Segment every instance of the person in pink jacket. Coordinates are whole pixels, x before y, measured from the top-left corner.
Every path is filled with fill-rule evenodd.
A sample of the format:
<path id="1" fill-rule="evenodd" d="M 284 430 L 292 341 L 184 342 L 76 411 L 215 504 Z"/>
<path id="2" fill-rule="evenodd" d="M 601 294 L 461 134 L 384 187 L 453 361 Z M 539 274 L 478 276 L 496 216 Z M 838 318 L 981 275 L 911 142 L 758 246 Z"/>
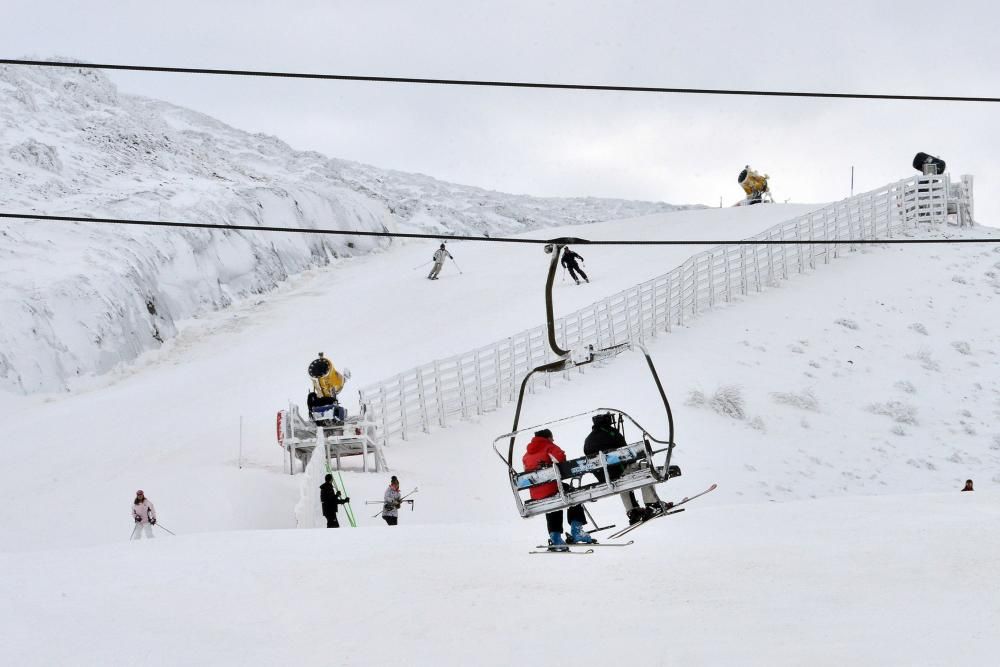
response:
<path id="1" fill-rule="evenodd" d="M 132 513 L 135 524 L 135 528 L 133 532 L 133 536 L 142 539 L 144 533 L 147 538 L 154 538 L 152 527 L 156 524 L 156 512 L 154 506 L 144 495 L 143 490 L 138 490 L 132 506 Z"/>

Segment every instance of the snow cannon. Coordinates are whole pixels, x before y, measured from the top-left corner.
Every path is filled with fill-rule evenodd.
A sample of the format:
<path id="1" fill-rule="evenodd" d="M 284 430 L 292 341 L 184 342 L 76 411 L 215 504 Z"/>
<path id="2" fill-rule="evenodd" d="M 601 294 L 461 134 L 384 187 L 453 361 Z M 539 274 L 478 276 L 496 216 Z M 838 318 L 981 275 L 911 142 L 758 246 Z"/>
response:
<path id="1" fill-rule="evenodd" d="M 946 167 L 946 162 L 942 159 L 923 152 L 918 152 L 913 159 L 912 166 L 918 171 L 925 175 L 931 175 L 944 174 Z"/>
<path id="2" fill-rule="evenodd" d="M 763 201 L 773 202 L 769 188 L 767 174 L 760 174 L 747 165 L 740 173 L 738 177 L 738 182 L 746 194 L 746 198 L 737 205 L 750 205 L 765 202 Z"/>
<path id="3" fill-rule="evenodd" d="M 307 371 L 312 380 L 313 391 L 307 395 L 307 405 L 311 418 L 318 424 L 331 424 L 335 422 L 343 422 L 346 418 L 346 409 L 339 405 L 337 395 L 343 388 L 350 375 L 349 370 L 345 369 L 343 373 L 338 372 L 332 363 L 320 352 L 317 358 L 309 364 Z"/>

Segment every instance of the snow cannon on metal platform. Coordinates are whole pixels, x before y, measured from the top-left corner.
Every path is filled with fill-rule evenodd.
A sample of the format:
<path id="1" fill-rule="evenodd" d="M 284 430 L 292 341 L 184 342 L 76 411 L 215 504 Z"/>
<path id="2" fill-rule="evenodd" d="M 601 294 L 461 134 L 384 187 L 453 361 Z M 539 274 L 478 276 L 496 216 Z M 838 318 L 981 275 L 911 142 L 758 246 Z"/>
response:
<path id="1" fill-rule="evenodd" d="M 307 405 L 310 417 L 319 426 L 331 426 L 343 424 L 347 417 L 347 410 L 339 404 L 338 395 L 351 375 L 349 370 L 345 368 L 342 373 L 337 370 L 321 351 L 316 359 L 310 363 L 307 371 L 312 381 L 313 390 L 307 395 Z"/>
<path id="2" fill-rule="evenodd" d="M 769 176 L 766 174 L 761 174 L 752 169 L 748 164 L 740 173 L 738 177 L 738 182 L 744 191 L 746 195 L 745 199 L 737 203 L 737 206 L 751 205 L 761 203 L 773 203 L 773 198 L 769 188 L 768 180 Z"/>
<path id="3" fill-rule="evenodd" d="M 918 152 L 915 156 L 912 163 L 913 168 L 925 175 L 933 175 L 944 174 L 946 167 L 946 162 L 942 159 L 923 152 Z"/>

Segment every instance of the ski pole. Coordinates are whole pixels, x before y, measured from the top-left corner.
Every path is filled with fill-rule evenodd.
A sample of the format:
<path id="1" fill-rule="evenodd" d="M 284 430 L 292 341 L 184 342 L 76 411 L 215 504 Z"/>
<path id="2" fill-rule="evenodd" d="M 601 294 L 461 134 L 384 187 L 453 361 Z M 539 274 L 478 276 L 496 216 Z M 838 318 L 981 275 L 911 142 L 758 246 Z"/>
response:
<path id="1" fill-rule="evenodd" d="M 409 503 L 411 506 L 411 510 L 412 512 L 415 503 L 414 499 L 401 499 L 399 504 L 405 503 Z M 366 504 L 384 504 L 384 501 L 366 501 Z M 382 509 L 374 515 L 372 515 L 372 519 L 378 517 L 382 513 Z"/>
<path id="2" fill-rule="evenodd" d="M 462 271 L 459 266 L 458 266 L 456 261 L 455 261 L 453 257 L 452 260 L 458 270 L 460 274 L 460 275 L 464 275 Z"/>
<path id="3" fill-rule="evenodd" d="M 427 265 L 428 264 L 429 264 L 434 260 L 431 260 L 420 265 L 412 268 L 411 270 L 415 270 Z"/>
<path id="4" fill-rule="evenodd" d="M 130 536 L 130 541 L 132 541 L 135 535 L 138 528 L 139 528 L 139 524 L 137 521 Z"/>
<path id="5" fill-rule="evenodd" d="M 353 511 L 349 502 L 344 503 L 345 510 L 349 520 L 351 527 L 357 527 L 356 520 Z M 345 498 L 349 498 L 342 477 L 341 473 L 338 469 L 337 476 L 339 482 L 338 486 L 338 490 L 342 492 Z"/>
<path id="6" fill-rule="evenodd" d="M 153 524 L 167 532 L 171 535 L 175 536 L 177 535 L 162 525 L 158 523 L 157 524 Z"/>

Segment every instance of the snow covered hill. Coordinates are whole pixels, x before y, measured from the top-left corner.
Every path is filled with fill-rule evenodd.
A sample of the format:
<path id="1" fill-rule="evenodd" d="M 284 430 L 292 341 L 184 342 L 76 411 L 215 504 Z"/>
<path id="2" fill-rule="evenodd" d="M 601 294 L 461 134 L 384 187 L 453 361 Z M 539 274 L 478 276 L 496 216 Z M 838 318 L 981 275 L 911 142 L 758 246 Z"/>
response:
<path id="1" fill-rule="evenodd" d="M 506 194 L 441 182 L 425 176 L 388 171 L 293 149 L 274 137 L 240 131 L 201 114 L 160 101 L 121 94 L 103 74 L 93 70 L 53 70 L 0 65 L 0 206 L 3 210 L 208 223 L 370 230 L 403 229 L 447 233 L 503 234 L 538 228 L 622 218 L 683 208 L 660 203 L 592 199 L 550 199 Z M 281 281 L 310 268 L 385 247 L 384 243 L 365 238 L 126 228 L 75 224 L 4 221 L 0 235 L 0 391 L 32 392 L 65 389 L 70 378 L 105 372 L 176 335 L 177 321 L 231 304 L 236 299 L 273 290 Z"/>

